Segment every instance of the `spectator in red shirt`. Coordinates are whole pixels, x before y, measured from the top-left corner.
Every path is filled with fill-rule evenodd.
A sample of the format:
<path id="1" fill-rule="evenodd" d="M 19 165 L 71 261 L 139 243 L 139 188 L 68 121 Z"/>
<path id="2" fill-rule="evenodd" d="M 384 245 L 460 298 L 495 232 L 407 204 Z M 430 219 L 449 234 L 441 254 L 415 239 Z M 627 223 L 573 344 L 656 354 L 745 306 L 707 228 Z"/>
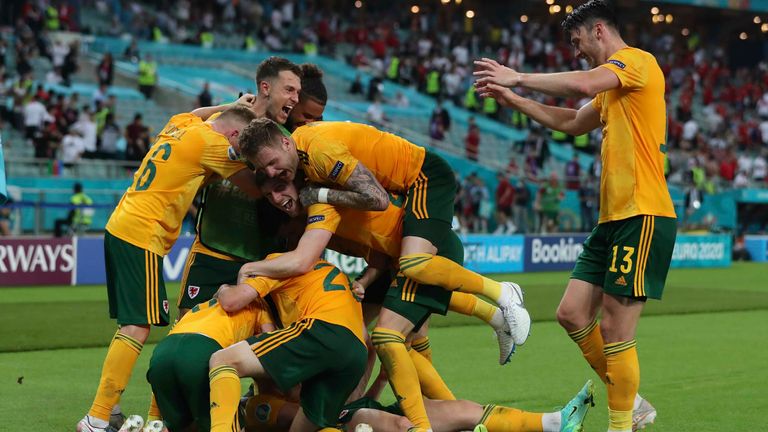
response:
<path id="1" fill-rule="evenodd" d="M 722 179 L 728 182 L 732 182 L 734 180 L 738 164 L 733 152 L 729 149 L 720 164 L 719 170 L 719 174 Z"/>
<path id="2" fill-rule="evenodd" d="M 497 174 L 498 185 L 495 192 L 496 204 L 496 217 L 497 227 L 493 233 L 496 234 L 510 234 L 514 233 L 516 228 L 512 220 L 513 211 L 513 207 L 515 200 L 515 189 L 512 185 L 507 177 L 502 171 Z"/>

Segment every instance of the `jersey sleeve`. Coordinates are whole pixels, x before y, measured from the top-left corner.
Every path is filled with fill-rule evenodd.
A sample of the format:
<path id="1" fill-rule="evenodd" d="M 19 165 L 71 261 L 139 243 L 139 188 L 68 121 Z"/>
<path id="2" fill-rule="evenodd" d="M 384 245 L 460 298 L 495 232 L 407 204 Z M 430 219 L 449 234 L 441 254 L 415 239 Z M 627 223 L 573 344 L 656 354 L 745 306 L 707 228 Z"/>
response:
<path id="1" fill-rule="evenodd" d="M 245 280 L 244 283 L 248 285 L 256 291 L 259 295 L 262 298 L 277 289 L 283 284 L 281 280 L 274 279 L 261 276 L 260 277 L 250 278 Z"/>
<path id="2" fill-rule="evenodd" d="M 340 215 L 334 206 L 326 204 L 314 204 L 309 207 L 308 212 L 307 224 L 305 230 L 320 229 L 335 233 L 340 223 L 341 219 Z"/>
<path id="3" fill-rule="evenodd" d="M 220 135 L 212 131 L 205 131 L 200 133 L 204 144 L 201 160 L 201 165 L 224 178 L 228 178 L 246 167 L 244 163 L 240 162 L 236 154 L 227 140 Z"/>
<path id="4" fill-rule="evenodd" d="M 602 100 L 603 94 L 598 94 L 593 98 L 591 102 L 590 102 L 593 108 L 599 113 L 602 111 Z"/>
<path id="5" fill-rule="evenodd" d="M 638 52 L 634 50 L 620 50 L 608 59 L 606 63 L 600 66 L 608 69 L 615 73 L 620 80 L 622 88 L 630 90 L 641 88 L 646 84 L 648 77 L 648 73 L 647 60 Z"/>
<path id="6" fill-rule="evenodd" d="M 310 164 L 319 177 L 311 180 L 326 184 L 331 183 L 344 186 L 359 162 L 350 152 L 347 146 L 343 143 L 339 141 L 326 139 L 318 136 L 309 151 L 308 155 Z"/>

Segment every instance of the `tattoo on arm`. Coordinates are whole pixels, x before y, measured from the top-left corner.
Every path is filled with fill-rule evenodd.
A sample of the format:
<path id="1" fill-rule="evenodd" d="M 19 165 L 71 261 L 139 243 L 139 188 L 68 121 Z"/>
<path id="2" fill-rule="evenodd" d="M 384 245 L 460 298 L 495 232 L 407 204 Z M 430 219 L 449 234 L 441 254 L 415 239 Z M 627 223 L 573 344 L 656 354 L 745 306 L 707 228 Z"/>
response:
<path id="1" fill-rule="evenodd" d="M 389 203 L 388 194 L 372 173 L 372 172 L 359 162 L 345 184 L 346 190 L 334 189 L 330 189 L 327 198 L 330 204 L 348 207 L 363 210 L 383 211 L 388 207 Z"/>

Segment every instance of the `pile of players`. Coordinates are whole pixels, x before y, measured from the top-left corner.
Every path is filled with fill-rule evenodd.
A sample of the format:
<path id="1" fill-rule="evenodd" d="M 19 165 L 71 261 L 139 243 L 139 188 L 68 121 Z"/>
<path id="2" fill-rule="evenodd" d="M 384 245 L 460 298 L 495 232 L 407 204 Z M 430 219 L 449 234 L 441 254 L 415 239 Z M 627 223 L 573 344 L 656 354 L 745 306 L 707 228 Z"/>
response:
<path id="1" fill-rule="evenodd" d="M 341 430 L 365 422 L 375 430 L 458 431 L 482 427 L 490 431 L 580 431 L 594 395 L 591 380 L 559 412 L 539 413 L 457 400 L 431 363 L 428 324 L 431 314 L 453 312 L 477 317 L 490 325 L 497 335 L 502 366 L 528 338 L 531 323 L 519 285 L 490 279 L 463 268 L 463 245 L 450 226 L 456 187 L 452 170 L 440 156 L 395 135 L 358 123 L 320 121 L 327 98 L 319 68 L 273 57 L 262 62 L 256 74 L 257 93 L 244 95 L 231 104 L 202 108 L 172 117 L 156 140 L 106 226 L 105 247 L 110 313 L 120 326 L 108 350 L 94 404 L 77 426 L 78 432 L 105 432 L 152 325 L 169 325 L 169 310 L 162 274 L 162 259 L 178 237 L 182 218 L 198 191 L 202 191 L 196 238 L 186 264 L 179 297 L 180 320 L 154 350 L 147 375 L 154 394 L 145 431 L 324 430 Z M 667 191 L 659 186 L 648 196 L 635 196 L 635 215 L 616 210 L 613 197 L 601 209 L 601 222 L 587 241 L 557 316 L 608 387 L 610 431 L 627 431 L 653 421 L 656 411 L 636 394 L 639 377 L 633 332 L 646 297 L 660 298 L 674 236 L 674 217 Z M 631 88 L 640 113 L 657 103 L 658 76 L 647 54 L 623 44 L 605 1 L 593 0 L 574 11 L 564 24 L 578 53 L 596 67 L 592 71 L 563 74 L 520 74 L 486 59 L 476 62 L 480 93 L 519 109 L 547 126 L 580 129 L 621 121 L 612 110 Z M 521 86 L 552 93 L 569 93 L 578 88 L 599 95 L 579 111 L 542 106 L 512 93 L 509 87 Z M 664 161 L 642 146 L 656 146 L 657 120 L 654 116 L 647 136 L 619 140 L 636 154 L 635 162 L 653 169 L 629 173 L 646 179 Z M 354 282 L 321 256 L 326 248 L 365 258 L 369 266 Z M 384 407 L 376 400 L 387 380 L 398 402 Z M 255 380 L 254 392 L 241 402 L 241 377 Z M 143 423 L 131 416 L 120 430 L 139 431 Z M 375 356 L 381 361 L 381 373 L 368 389 Z M 604 323 L 598 328 L 595 316 L 601 303 Z M 606 267 L 612 246 L 614 263 Z M 617 249 L 624 253 L 617 269 Z"/>

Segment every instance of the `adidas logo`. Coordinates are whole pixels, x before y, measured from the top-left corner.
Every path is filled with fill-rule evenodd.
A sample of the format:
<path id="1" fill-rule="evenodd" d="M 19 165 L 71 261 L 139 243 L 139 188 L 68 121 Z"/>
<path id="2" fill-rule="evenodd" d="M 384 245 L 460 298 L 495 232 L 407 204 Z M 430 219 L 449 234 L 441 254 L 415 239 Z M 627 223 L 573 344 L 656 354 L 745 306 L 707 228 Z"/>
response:
<path id="1" fill-rule="evenodd" d="M 621 276 L 615 280 L 615 283 L 616 285 L 627 286 L 627 283 L 623 275 Z"/>

